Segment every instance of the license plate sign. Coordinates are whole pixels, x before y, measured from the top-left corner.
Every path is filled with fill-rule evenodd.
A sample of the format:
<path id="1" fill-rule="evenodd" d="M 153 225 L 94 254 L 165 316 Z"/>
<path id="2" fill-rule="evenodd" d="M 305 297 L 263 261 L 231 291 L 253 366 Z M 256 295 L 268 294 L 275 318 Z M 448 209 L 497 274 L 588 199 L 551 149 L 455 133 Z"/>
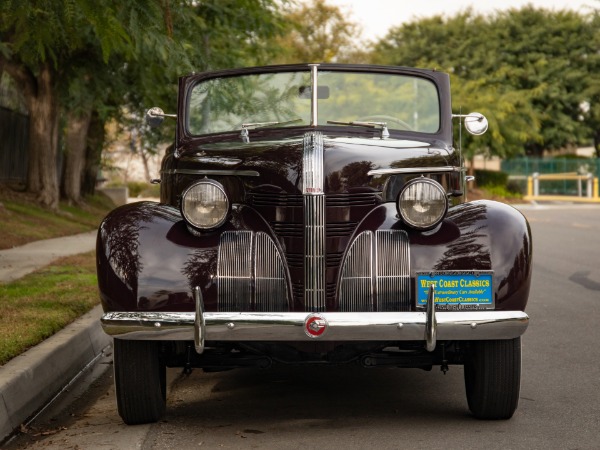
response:
<path id="1" fill-rule="evenodd" d="M 446 272 L 417 272 L 417 307 L 426 307 L 430 285 L 435 287 L 435 300 L 436 310 L 471 310 L 494 309 L 494 302 L 492 286 L 492 271 L 450 271 Z"/>

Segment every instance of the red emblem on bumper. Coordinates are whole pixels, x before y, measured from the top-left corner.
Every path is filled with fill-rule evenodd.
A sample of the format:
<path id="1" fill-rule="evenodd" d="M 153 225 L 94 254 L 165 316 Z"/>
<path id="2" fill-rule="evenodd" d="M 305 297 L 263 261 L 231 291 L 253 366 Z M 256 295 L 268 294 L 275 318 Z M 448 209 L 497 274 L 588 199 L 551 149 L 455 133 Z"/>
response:
<path id="1" fill-rule="evenodd" d="M 318 314 L 310 314 L 305 320 L 304 330 L 307 335 L 312 338 L 318 338 L 322 336 L 326 332 L 328 327 L 328 323 L 326 319 L 322 316 Z"/>

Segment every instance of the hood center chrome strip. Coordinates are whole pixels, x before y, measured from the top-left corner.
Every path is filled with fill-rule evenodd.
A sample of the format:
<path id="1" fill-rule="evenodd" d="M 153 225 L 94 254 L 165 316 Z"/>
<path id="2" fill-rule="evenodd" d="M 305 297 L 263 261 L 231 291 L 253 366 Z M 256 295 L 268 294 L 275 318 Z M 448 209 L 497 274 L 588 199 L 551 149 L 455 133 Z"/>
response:
<path id="1" fill-rule="evenodd" d="M 325 311 L 325 214 L 324 173 L 323 158 L 324 154 L 323 135 L 319 132 L 309 132 L 304 135 L 303 164 L 304 226 L 304 291 L 305 309 L 316 312 Z"/>

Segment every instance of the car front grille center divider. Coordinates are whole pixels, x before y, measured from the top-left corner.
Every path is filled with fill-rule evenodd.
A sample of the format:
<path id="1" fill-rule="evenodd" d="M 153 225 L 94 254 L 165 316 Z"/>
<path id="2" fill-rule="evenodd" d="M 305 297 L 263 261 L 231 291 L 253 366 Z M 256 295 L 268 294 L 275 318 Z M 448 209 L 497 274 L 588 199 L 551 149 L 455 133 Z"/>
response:
<path id="1" fill-rule="evenodd" d="M 305 309 L 312 311 L 324 311 L 326 298 L 325 275 L 326 256 L 325 251 L 325 206 L 324 183 L 324 154 L 323 135 L 318 132 L 309 132 L 304 135 L 303 152 L 303 184 L 302 188 L 304 208 L 304 293 Z"/>

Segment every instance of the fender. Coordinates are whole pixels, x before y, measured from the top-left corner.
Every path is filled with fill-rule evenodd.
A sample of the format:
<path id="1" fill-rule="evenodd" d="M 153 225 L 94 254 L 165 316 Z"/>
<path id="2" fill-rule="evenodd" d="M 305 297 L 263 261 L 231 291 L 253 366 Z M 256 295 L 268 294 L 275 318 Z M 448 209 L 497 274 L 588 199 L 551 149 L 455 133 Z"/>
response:
<path id="1" fill-rule="evenodd" d="M 207 311 L 216 310 L 217 294 L 216 276 L 219 241 L 221 234 L 225 231 L 247 230 L 266 233 L 277 242 L 267 223 L 257 212 L 246 206 L 234 205 L 226 225 L 215 231 L 193 234 L 189 230 L 178 209 L 168 205 L 154 202 L 140 202 L 122 206 L 111 212 L 101 223 L 97 238 L 97 271 L 101 302 L 105 312 L 130 311 L 166 311 L 177 312 L 194 311 L 195 303 L 192 294 L 194 286 L 200 286 Z"/>
<path id="2" fill-rule="evenodd" d="M 407 230 L 410 248 L 411 298 L 415 297 L 416 271 L 466 271 L 493 270 L 493 281 L 496 310 L 525 310 L 528 298 L 531 280 L 532 260 L 532 241 L 530 227 L 524 216 L 515 208 L 499 202 L 484 200 L 464 203 L 450 208 L 447 216 L 439 226 L 433 230 L 424 232 L 407 229 L 398 216 L 395 204 L 386 203 L 376 208 L 364 218 L 357 228 L 351 240 L 365 230 Z"/>

